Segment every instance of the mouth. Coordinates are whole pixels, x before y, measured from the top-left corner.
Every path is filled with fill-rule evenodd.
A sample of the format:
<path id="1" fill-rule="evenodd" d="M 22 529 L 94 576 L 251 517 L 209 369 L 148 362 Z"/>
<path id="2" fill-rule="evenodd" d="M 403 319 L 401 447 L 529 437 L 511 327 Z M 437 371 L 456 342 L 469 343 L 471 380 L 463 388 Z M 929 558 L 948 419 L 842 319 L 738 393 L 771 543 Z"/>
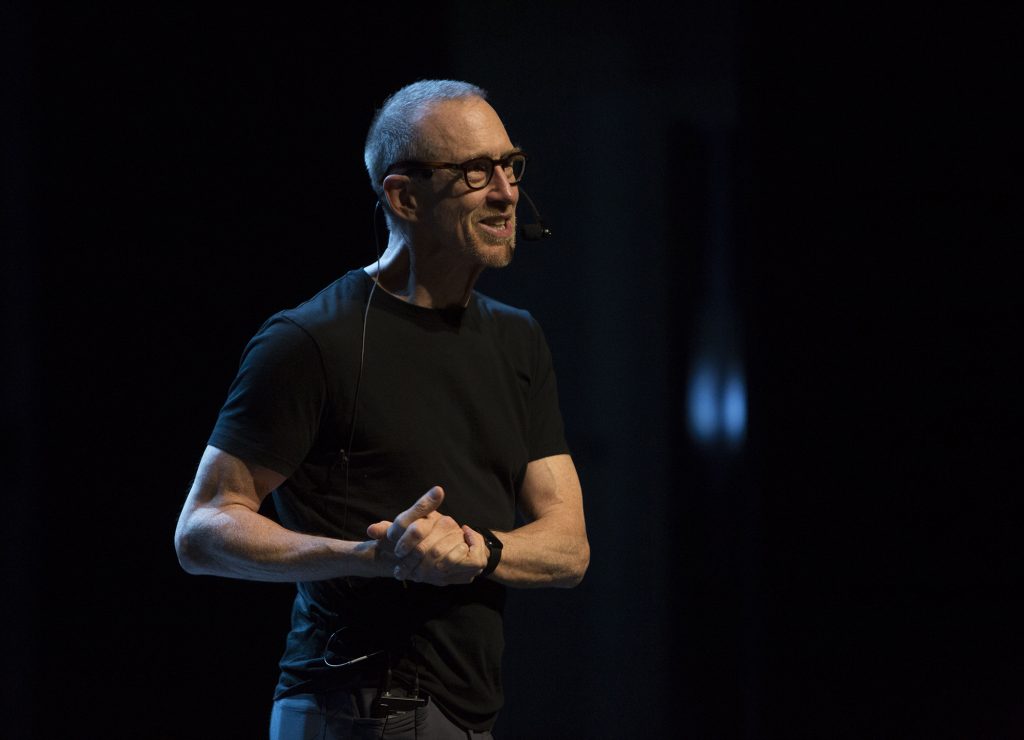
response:
<path id="1" fill-rule="evenodd" d="M 478 224 L 483 231 L 494 238 L 501 239 L 507 238 L 514 235 L 515 225 L 514 217 L 498 216 L 492 216 L 479 220 Z"/>

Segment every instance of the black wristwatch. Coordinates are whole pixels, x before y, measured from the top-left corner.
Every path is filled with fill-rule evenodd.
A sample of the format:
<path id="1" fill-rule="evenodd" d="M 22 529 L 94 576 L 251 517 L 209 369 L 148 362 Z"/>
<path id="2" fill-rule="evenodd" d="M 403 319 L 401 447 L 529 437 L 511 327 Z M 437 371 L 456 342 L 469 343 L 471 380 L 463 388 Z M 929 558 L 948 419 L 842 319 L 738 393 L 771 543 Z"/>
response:
<path id="1" fill-rule="evenodd" d="M 487 562 L 483 570 L 476 578 L 486 578 L 495 570 L 499 563 L 501 556 L 503 544 L 489 529 L 483 528 L 478 528 L 478 530 L 483 537 L 486 545 L 489 549 L 489 554 Z"/>

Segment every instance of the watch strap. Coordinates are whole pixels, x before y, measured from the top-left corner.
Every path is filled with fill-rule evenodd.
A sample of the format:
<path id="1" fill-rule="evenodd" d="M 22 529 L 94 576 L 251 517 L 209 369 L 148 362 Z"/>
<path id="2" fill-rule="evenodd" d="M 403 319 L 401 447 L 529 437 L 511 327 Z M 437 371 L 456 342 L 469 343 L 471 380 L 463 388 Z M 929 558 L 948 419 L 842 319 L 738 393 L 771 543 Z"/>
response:
<path id="1" fill-rule="evenodd" d="M 482 535 L 489 550 L 489 554 L 487 562 L 483 570 L 476 578 L 485 578 L 494 572 L 500 561 L 503 547 L 501 540 L 496 537 L 489 529 L 483 528 L 478 528 L 477 531 Z"/>

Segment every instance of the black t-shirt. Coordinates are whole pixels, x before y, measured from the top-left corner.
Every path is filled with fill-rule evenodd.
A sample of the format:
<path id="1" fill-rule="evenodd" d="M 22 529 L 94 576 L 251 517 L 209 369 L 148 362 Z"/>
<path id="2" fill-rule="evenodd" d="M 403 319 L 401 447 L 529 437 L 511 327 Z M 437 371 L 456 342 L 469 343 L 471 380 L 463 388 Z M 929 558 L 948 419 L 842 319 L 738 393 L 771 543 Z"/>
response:
<path id="1" fill-rule="evenodd" d="M 363 336 L 363 317 L 372 282 L 363 270 L 351 271 L 302 305 L 271 317 L 249 343 L 209 443 L 244 460 L 273 469 L 289 479 L 272 495 L 280 523 L 294 531 L 364 541 L 367 525 L 402 512 L 434 484 L 446 490 L 441 512 L 473 527 L 507 530 L 514 526 L 517 494 L 529 461 L 567 452 L 549 351 L 540 328 L 530 315 L 475 292 L 465 309 L 440 311 L 415 306 L 375 289 Z M 397 681 L 416 681 L 460 726 L 489 730 L 502 703 L 500 668 L 504 587 L 487 580 L 463 586 L 438 587 L 379 579 L 345 579 L 299 583 L 277 694 L 376 681 L 384 655 L 343 669 L 325 665 L 325 649 L 332 663 L 386 649 Z"/>

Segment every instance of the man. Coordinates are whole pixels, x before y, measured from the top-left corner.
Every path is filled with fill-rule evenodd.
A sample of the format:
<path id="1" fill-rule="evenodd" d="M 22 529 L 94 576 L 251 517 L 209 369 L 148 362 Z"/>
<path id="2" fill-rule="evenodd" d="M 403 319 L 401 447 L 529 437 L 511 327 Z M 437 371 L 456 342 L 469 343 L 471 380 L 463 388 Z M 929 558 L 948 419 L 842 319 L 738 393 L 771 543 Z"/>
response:
<path id="1" fill-rule="evenodd" d="M 574 586 L 590 562 L 579 480 L 564 439 L 550 355 L 540 329 L 529 314 L 494 301 L 472 290 L 483 269 L 508 265 L 515 249 L 516 209 L 525 162 L 481 89 L 458 81 L 419 81 L 394 93 L 376 114 L 366 142 L 366 165 L 389 226 L 388 247 L 374 264 L 348 273 L 309 301 L 269 319 L 248 345 L 182 511 L 174 540 L 179 558 L 187 572 L 270 581 L 295 581 L 298 587 L 271 720 L 272 737 L 488 737 L 502 702 L 500 674 L 505 587 Z M 260 514 L 261 502 L 272 491 L 278 522 Z"/>

